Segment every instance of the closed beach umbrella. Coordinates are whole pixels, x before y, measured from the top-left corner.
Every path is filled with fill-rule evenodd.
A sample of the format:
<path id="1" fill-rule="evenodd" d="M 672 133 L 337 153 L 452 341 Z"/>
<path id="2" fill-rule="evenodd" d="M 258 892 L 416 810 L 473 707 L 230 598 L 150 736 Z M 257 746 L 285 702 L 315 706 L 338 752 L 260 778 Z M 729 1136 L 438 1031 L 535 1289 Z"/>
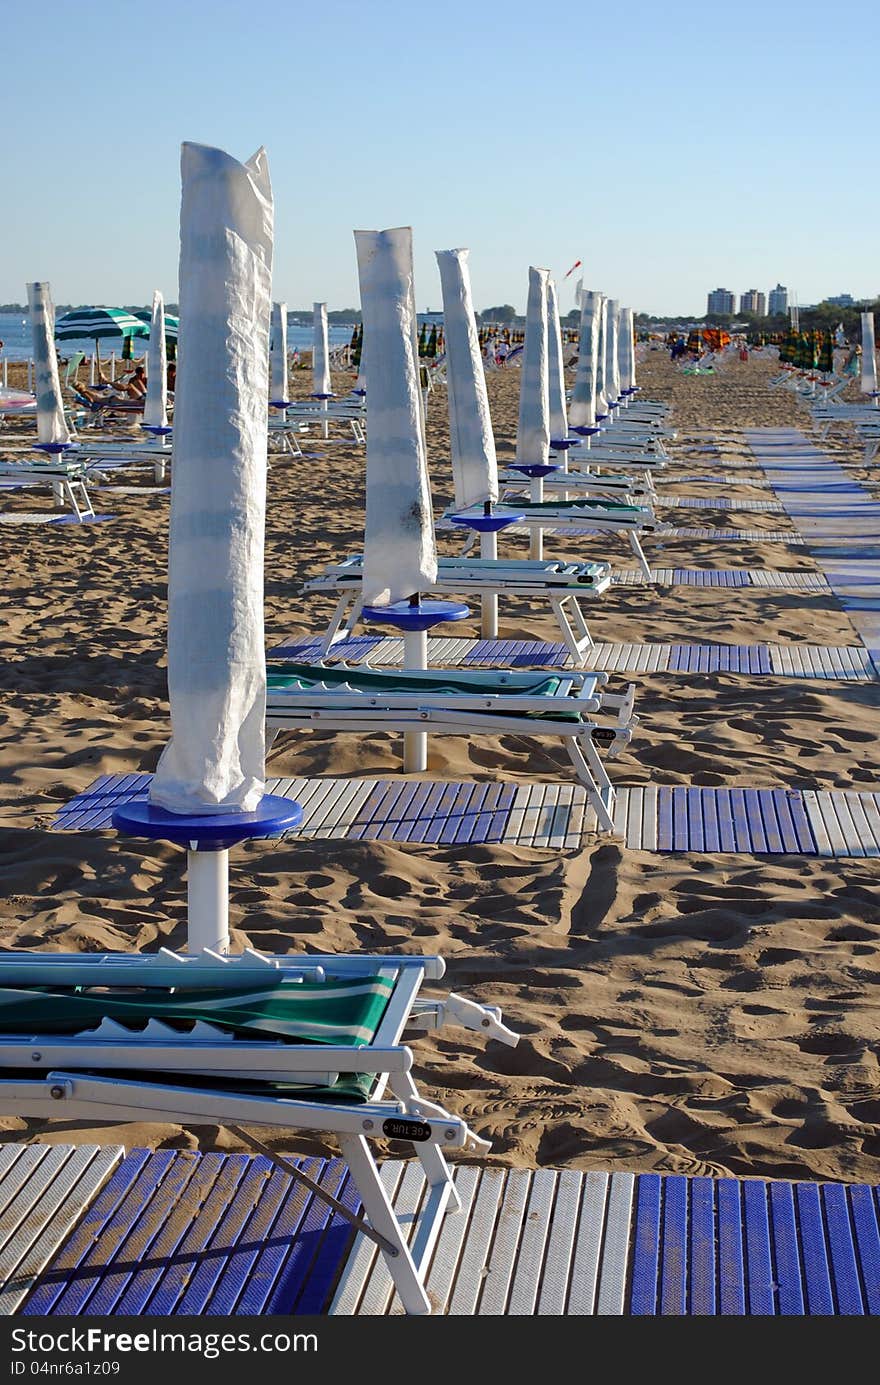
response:
<path id="1" fill-rule="evenodd" d="M 256 811 L 264 792 L 266 676 L 263 611 L 263 565 L 267 460 L 268 361 L 273 230 L 273 202 L 265 150 L 243 164 L 220 150 L 186 142 L 182 147 L 180 284 L 181 342 L 175 405 L 175 434 L 169 543 L 168 624 L 168 678 L 172 735 L 160 759 L 150 793 L 151 802 L 174 813 L 212 815 Z"/>
<path id="2" fill-rule="evenodd" d="M 578 358 L 569 414 L 571 427 L 595 427 L 598 354 L 599 346 L 599 316 L 602 296 L 598 292 L 584 291 L 581 296 L 581 313 L 578 343 Z"/>
<path id="3" fill-rule="evenodd" d="M 330 373 L 327 312 L 327 304 L 315 302 L 313 308 L 313 394 L 320 396 L 329 396 L 332 392 Z"/>
<path id="4" fill-rule="evenodd" d="M 105 307 L 74 309 L 60 317 L 55 324 L 55 342 L 86 339 L 95 341 L 108 338 L 147 337 L 150 329 L 147 323 L 128 311 L 120 308 Z"/>
<path id="5" fill-rule="evenodd" d="M 618 355 L 619 366 L 620 388 L 622 393 L 633 390 L 636 382 L 635 376 L 634 314 L 632 308 L 621 308 L 619 316 Z"/>
<path id="6" fill-rule="evenodd" d="M 450 447 L 456 506 L 461 509 L 486 501 L 495 502 L 498 498 L 497 460 L 482 358 L 473 307 L 467 249 L 436 251 L 441 282 L 446 340 L 448 409 L 450 430 Z"/>
<path id="7" fill-rule="evenodd" d="M 596 374 L 596 413 L 597 419 L 601 416 L 605 417 L 609 413 L 606 386 L 606 345 L 608 300 L 604 295 L 600 295 L 598 314 L 598 336 Z"/>
<path id="8" fill-rule="evenodd" d="M 168 423 L 166 403 L 167 387 L 167 357 L 164 324 L 164 297 L 157 289 L 153 295 L 151 326 L 147 357 L 147 392 L 144 407 L 143 423 L 146 428 L 166 428 Z"/>
<path id="9" fill-rule="evenodd" d="M 878 377 L 875 346 L 875 337 L 874 316 L 872 312 L 861 313 L 862 346 L 860 392 L 875 394 L 878 390 Z"/>
<path id="10" fill-rule="evenodd" d="M 386 605 L 405 599 L 436 583 L 437 561 L 422 414 L 413 272 L 411 227 L 378 231 L 355 231 L 368 385 L 367 406 L 366 512 L 362 590 L 365 604 Z"/>
<path id="11" fill-rule="evenodd" d="M 516 459 L 518 463 L 543 465 L 548 462 L 550 443 L 549 367 L 547 292 L 549 270 L 530 267 L 526 317 L 526 327 L 521 380 L 516 447 Z"/>
<path id="12" fill-rule="evenodd" d="M 274 302 L 272 306 L 270 360 L 271 367 L 270 402 L 279 406 L 289 401 L 288 388 L 287 343 L 287 303 Z"/>
<path id="13" fill-rule="evenodd" d="M 57 355 L 53 340 L 54 310 L 50 287 L 47 282 L 34 282 L 27 285 L 29 312 L 35 368 L 34 390 L 36 398 L 38 440 L 40 444 L 64 445 L 70 443 L 70 434 L 66 424 L 58 370 Z"/>
<path id="14" fill-rule="evenodd" d="M 832 374 L 834 369 L 834 342 L 832 334 L 829 331 L 823 334 L 818 360 L 818 367 L 821 372 L 825 374 Z"/>
<path id="15" fill-rule="evenodd" d="M 606 395 L 609 405 L 618 402 L 620 395 L 620 384 L 618 350 L 619 320 L 619 301 L 609 299 L 607 314 L 606 349 L 606 366 L 605 387 Z"/>
<path id="16" fill-rule="evenodd" d="M 561 329 L 556 288 L 552 277 L 548 277 L 547 288 L 548 333 L 548 364 L 550 431 L 551 440 L 564 440 L 568 433 L 568 423 L 566 411 L 563 352 Z"/>

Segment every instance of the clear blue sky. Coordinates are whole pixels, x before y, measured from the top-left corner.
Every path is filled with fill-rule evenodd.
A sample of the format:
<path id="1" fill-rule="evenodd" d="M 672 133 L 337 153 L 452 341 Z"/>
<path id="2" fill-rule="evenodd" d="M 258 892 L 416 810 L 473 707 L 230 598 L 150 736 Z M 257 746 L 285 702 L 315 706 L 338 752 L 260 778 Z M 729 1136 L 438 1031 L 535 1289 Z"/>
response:
<path id="1" fill-rule="evenodd" d="M 581 0 L 291 0 L 142 0 L 43 1 L 4 10 L 0 167 L 5 195 L 0 230 L 0 301 L 24 301 L 26 281 L 46 278 L 59 302 L 147 302 L 155 286 L 177 298 L 179 147 L 183 139 L 218 145 L 241 158 L 267 146 L 277 209 L 274 296 L 300 308 L 319 298 L 338 308 L 358 303 L 352 229 L 414 225 L 418 309 L 440 305 L 434 249 L 469 245 L 476 306 L 525 302 L 528 264 L 547 266 L 560 278 L 575 259 L 583 259 L 585 282 L 644 312 L 703 314 L 711 287 L 768 289 L 781 279 L 804 304 L 845 290 L 860 298 L 880 292 L 880 182 L 876 174 L 878 0 L 753 0 L 586 3 Z M 571 307 L 577 271 L 563 288 L 562 308 Z"/>

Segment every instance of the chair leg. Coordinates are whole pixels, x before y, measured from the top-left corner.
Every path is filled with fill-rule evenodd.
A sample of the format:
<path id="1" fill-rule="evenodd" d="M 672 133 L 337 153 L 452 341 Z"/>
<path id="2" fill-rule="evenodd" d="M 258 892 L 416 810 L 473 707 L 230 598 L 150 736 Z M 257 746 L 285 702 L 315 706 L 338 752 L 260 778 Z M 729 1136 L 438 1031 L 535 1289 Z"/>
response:
<path id="1" fill-rule="evenodd" d="M 62 483 L 63 493 L 67 498 L 78 522 L 82 524 L 84 517 L 84 512 L 90 516 L 94 514 L 87 493 L 80 482 L 71 482 L 65 479 Z M 84 497 L 84 504 L 81 509 L 75 493 L 76 487 L 79 487 Z"/>
<path id="2" fill-rule="evenodd" d="M 562 597 L 552 596 L 551 603 L 564 641 L 569 651 L 573 666 L 580 667 L 584 665 L 584 651 L 592 646 L 593 642 L 576 598 L 569 596 Z M 577 628 L 577 634 L 568 616 L 567 605 L 571 605 L 574 624 Z"/>
<path id="3" fill-rule="evenodd" d="M 631 531 L 629 534 L 629 540 L 632 551 L 637 558 L 646 580 L 650 582 L 652 577 L 651 570 L 645 555 L 637 532 Z"/>
<path id="4" fill-rule="evenodd" d="M 445 1185 L 449 1188 L 448 1211 L 460 1211 L 462 1204 L 453 1180 L 451 1171 L 441 1150 L 437 1145 L 430 1143 L 414 1145 L 415 1152 L 424 1170 L 428 1183 L 432 1188 Z M 419 1110 L 420 1100 L 418 1091 L 410 1073 L 402 1072 L 389 1075 L 388 1088 L 407 1105 L 407 1109 Z"/>
<path id="5" fill-rule="evenodd" d="M 595 811 L 600 830 L 613 833 L 616 829 L 610 810 L 616 796 L 615 791 L 587 731 L 585 737 L 566 737 L 566 746 L 580 782 L 585 788 L 588 801 Z"/>
<path id="6" fill-rule="evenodd" d="M 356 1185 L 367 1216 L 372 1227 L 397 1248 L 396 1256 L 382 1251 L 387 1267 L 406 1313 L 416 1315 L 427 1315 L 431 1313 L 431 1305 L 390 1201 L 381 1183 L 377 1167 L 364 1137 L 359 1135 L 339 1135 L 339 1143 Z"/>
<path id="7" fill-rule="evenodd" d="M 345 619 L 347 609 L 354 599 L 352 593 L 345 591 L 340 595 L 327 629 L 324 634 L 318 656 L 319 660 L 325 658 L 335 642 Z M 351 616 L 345 625 L 343 638 L 351 632 L 353 621 Z"/>

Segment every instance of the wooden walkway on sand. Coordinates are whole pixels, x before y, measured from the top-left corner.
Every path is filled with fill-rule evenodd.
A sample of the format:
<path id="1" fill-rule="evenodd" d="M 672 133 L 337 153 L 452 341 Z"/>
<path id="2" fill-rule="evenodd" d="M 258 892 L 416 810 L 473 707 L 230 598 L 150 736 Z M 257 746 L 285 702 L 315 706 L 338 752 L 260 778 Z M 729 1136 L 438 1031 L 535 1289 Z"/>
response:
<path id="1" fill-rule="evenodd" d="M 760 1316 L 877 1315 L 880 1311 L 880 1188 L 867 1185 L 600 1171 L 507 1169 L 457 1165 L 454 1178 L 463 1207 L 443 1222 L 425 1277 L 433 1314 L 454 1316 L 687 1315 Z M 385 1315 L 402 1312 L 379 1251 L 313 1191 L 262 1156 L 211 1152 L 10 1144 L 0 1148 L 0 1313 L 24 1317 Z M 419 1163 L 388 1160 L 380 1167 L 384 1188 L 400 1218 L 417 1213 L 426 1188 Z M 310 1158 L 292 1161 L 353 1213 L 362 1211 L 348 1168 L 341 1159 Z"/>
<path id="2" fill-rule="evenodd" d="M 392 779 L 276 778 L 267 780 L 267 792 L 292 798 L 303 806 L 304 818 L 287 839 L 385 840 L 402 843 L 443 845 L 500 843 L 553 850 L 577 850 L 596 838 L 597 822 L 579 784 L 439 781 L 401 778 Z M 651 785 L 619 787 L 613 814 L 616 831 L 629 849 L 651 852 L 719 853 L 855 857 L 880 856 L 880 789 L 822 791 L 750 787 L 731 788 Z M 105 775 L 59 810 L 53 824 L 55 830 L 95 831 L 111 829 L 113 811 L 127 802 L 146 798 L 152 778 L 150 774 Z"/>

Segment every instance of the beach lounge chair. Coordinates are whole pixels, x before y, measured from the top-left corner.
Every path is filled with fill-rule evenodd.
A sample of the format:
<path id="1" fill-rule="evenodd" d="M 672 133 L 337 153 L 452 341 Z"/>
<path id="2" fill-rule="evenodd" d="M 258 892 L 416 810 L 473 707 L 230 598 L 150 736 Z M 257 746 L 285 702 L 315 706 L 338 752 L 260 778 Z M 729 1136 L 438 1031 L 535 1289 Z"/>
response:
<path id="1" fill-rule="evenodd" d="M 164 950 L 152 955 L 6 954 L 0 961 L 0 1114 L 26 1118 L 226 1125 L 332 1204 L 336 1212 L 378 1244 L 407 1313 L 431 1313 L 423 1278 L 446 1213 L 461 1207 L 443 1149 L 481 1155 L 491 1147 L 440 1105 L 421 1097 L 413 1076 L 409 1037 L 451 1023 L 515 1046 L 518 1037 L 501 1022 L 500 1012 L 453 993 L 434 999 L 421 996 L 422 984 L 439 981 L 445 970 L 441 957 L 377 955 L 223 956 L 207 951 L 185 956 Z M 339 1144 L 364 1207 L 360 1217 L 242 1129 L 239 1124 L 332 1136 Z M 370 1144 L 376 1139 L 410 1141 L 429 1185 L 414 1237 L 398 1218 L 383 1187 Z"/>
<path id="2" fill-rule="evenodd" d="M 653 532 L 657 526 L 653 510 L 649 505 L 638 505 L 603 498 L 572 500 L 534 500 L 518 497 L 512 502 L 493 507 L 493 514 L 499 518 L 510 515 L 512 521 L 508 533 L 524 527 L 531 532 L 555 531 L 563 536 L 568 529 L 580 533 L 586 530 L 616 533 L 625 537 L 647 580 L 651 580 L 651 570 L 641 544 L 641 534 Z M 444 512 L 443 520 L 453 523 L 453 515 L 458 523 L 471 514 L 478 519 L 482 514 L 482 506 L 474 506 L 461 509 L 453 505 Z M 476 533 L 472 530 L 463 550 L 465 556 L 476 539 Z"/>
<path id="3" fill-rule="evenodd" d="M 545 673 L 407 669 L 398 673 L 379 672 L 364 666 L 332 666 L 292 662 L 268 666 L 266 725 L 271 734 L 294 728 L 366 734 L 385 731 L 462 735 L 517 733 L 525 737 L 561 737 L 601 829 L 612 833 L 615 792 L 597 751 L 600 745 L 614 756 L 628 743 L 637 720 L 633 713 L 634 685 L 623 694 L 609 695 L 604 690 L 608 674 L 577 670 L 550 674 Z"/>
<path id="4" fill-rule="evenodd" d="M 91 400 L 77 390 L 72 384 L 70 387 L 76 409 L 75 413 L 77 426 L 81 426 L 84 421 L 88 419 L 100 426 L 105 426 L 116 418 L 126 416 L 142 416 L 144 411 L 144 400 L 126 399 L 126 400 L 110 397 L 106 400 Z"/>
<path id="5" fill-rule="evenodd" d="M 308 398 L 291 401 L 283 408 L 270 415 L 269 422 L 269 434 L 295 435 L 308 425 L 320 425 L 322 430 L 322 441 L 334 441 L 324 436 L 326 427 L 331 421 L 347 426 L 347 432 L 356 443 L 365 444 L 366 412 L 363 398 L 353 395 L 348 397 L 321 400 Z"/>
<path id="6" fill-rule="evenodd" d="M 14 415 L 36 415 L 36 400 L 35 395 L 25 390 L 0 387 L 0 418 L 7 414 Z"/>
<path id="7" fill-rule="evenodd" d="M 562 493 L 563 497 L 575 499 L 582 496 L 591 500 L 604 497 L 610 500 L 621 500 L 628 504 L 649 503 L 656 493 L 651 474 L 630 475 L 613 472 L 604 475 L 599 468 L 592 470 L 568 469 L 543 477 L 543 490 L 551 494 Z M 502 487 L 500 501 L 513 501 L 523 490 L 523 477 L 515 471 L 501 470 L 499 474 L 499 482 Z"/>
<path id="8" fill-rule="evenodd" d="M 51 460 L 38 460 L 26 457 L 14 458 L 7 456 L 0 460 L 0 478 L 26 486 L 45 485 L 51 489 L 56 504 L 60 508 L 69 507 L 78 522 L 93 519 L 95 514 L 87 488 L 88 473 L 82 459 L 67 460 L 64 454 L 59 454 Z"/>
<path id="9" fill-rule="evenodd" d="M 603 562 L 598 563 L 519 559 L 490 559 L 456 556 L 438 558 L 438 575 L 431 592 L 548 599 L 575 667 L 582 666 L 593 643 L 580 602 L 584 599 L 598 596 L 607 591 L 611 583 L 610 564 Z M 316 592 L 339 593 L 337 603 L 316 657 L 322 660 L 335 644 L 350 637 L 362 617 L 362 593 L 363 555 L 353 555 L 327 566 L 323 574 L 304 583 L 303 594 Z"/>

